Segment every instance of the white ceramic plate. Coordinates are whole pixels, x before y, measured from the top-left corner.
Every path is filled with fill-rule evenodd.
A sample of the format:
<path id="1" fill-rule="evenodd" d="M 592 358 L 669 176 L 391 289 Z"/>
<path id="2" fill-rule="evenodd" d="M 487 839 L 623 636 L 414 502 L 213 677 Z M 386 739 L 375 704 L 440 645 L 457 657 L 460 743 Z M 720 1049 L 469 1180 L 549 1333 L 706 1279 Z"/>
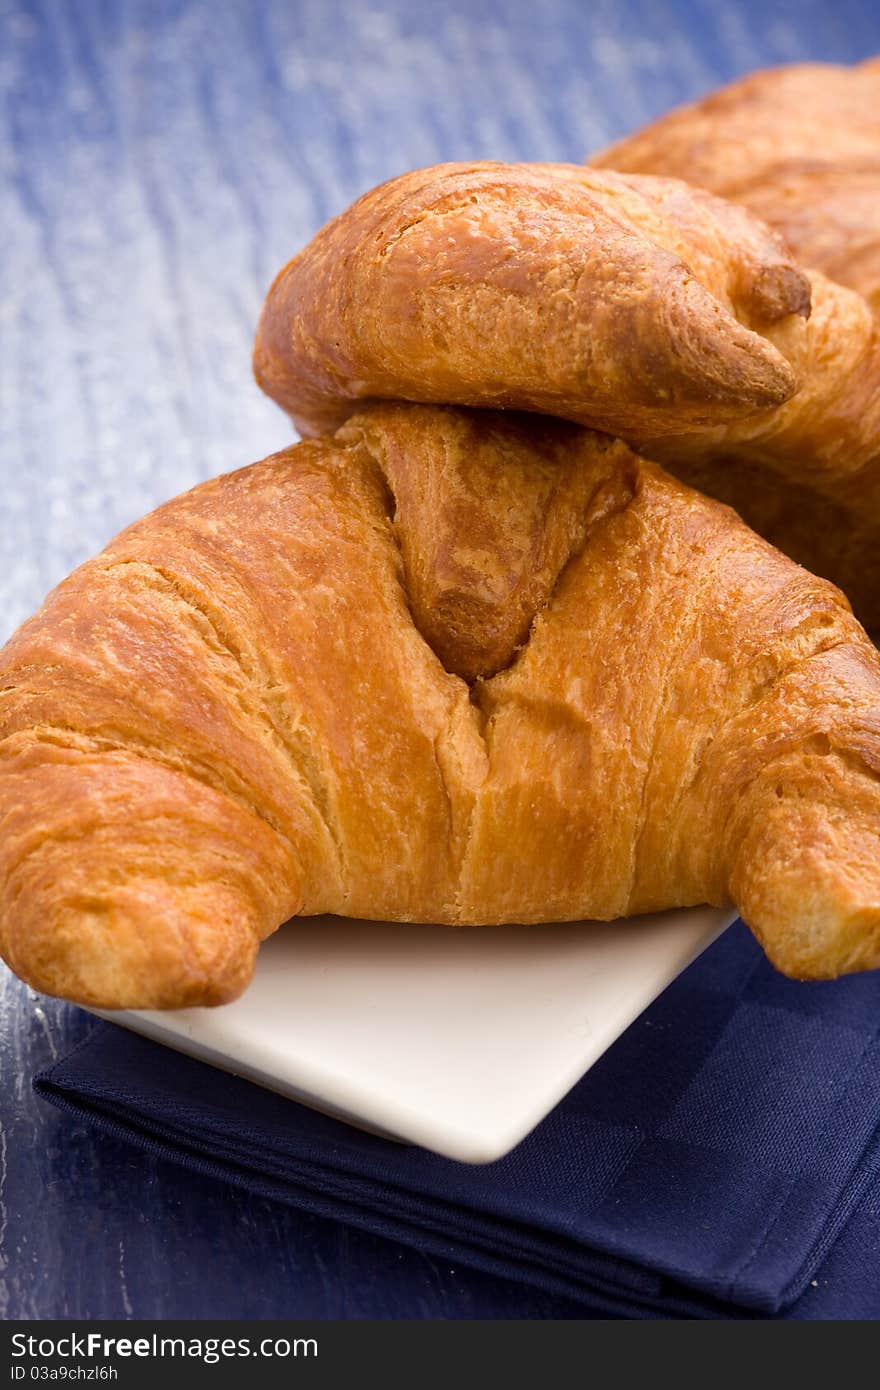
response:
<path id="1" fill-rule="evenodd" d="M 489 1162 L 504 1155 L 528 1133 L 661 991 L 734 920 L 734 914 L 701 908 L 607 924 L 582 923 L 532 927 L 451 928 L 364 922 L 330 917 L 292 920 L 261 948 L 254 981 L 239 1001 L 214 1009 L 101 1014 L 155 1040 L 348 1121 L 468 1163 Z"/>

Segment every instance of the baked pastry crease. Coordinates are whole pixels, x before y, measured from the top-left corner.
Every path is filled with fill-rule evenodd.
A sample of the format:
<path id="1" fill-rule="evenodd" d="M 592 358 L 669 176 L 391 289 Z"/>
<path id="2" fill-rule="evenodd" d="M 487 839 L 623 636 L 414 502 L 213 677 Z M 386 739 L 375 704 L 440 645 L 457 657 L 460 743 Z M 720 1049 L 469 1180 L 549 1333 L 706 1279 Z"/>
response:
<path id="1" fill-rule="evenodd" d="M 312 440 L 186 493 L 134 525 L 57 588 L 0 655 L 0 950 L 13 969 L 38 988 L 99 1007 L 167 1007 L 226 1001 L 247 985 L 259 941 L 295 913 L 457 923 L 605 918 L 703 902 L 736 904 L 780 969 L 807 978 L 880 964 L 880 658 L 835 588 L 803 571 L 751 532 L 734 514 L 613 441 L 565 422 L 451 408 L 387 405 L 356 413 L 336 436 Z"/>

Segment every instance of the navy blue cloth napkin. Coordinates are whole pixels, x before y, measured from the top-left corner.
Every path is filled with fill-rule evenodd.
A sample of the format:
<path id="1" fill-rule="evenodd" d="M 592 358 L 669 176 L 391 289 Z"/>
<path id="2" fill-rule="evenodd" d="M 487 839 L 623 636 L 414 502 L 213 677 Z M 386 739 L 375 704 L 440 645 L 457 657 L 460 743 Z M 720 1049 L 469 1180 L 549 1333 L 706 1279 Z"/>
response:
<path id="1" fill-rule="evenodd" d="M 665 992 L 532 1134 L 504 1159 L 487 1166 L 467 1166 L 359 1131 L 110 1025 L 100 1024 L 78 1049 L 35 1079 L 37 1093 L 141 1147 L 266 1195 L 473 1266 L 589 1302 L 594 1309 L 632 1316 L 749 1316 L 781 1313 L 803 1293 L 880 1167 L 880 972 L 829 983 L 798 985 L 776 974 L 739 923 Z M 871 1274 L 880 1315 L 880 1282 Z"/>

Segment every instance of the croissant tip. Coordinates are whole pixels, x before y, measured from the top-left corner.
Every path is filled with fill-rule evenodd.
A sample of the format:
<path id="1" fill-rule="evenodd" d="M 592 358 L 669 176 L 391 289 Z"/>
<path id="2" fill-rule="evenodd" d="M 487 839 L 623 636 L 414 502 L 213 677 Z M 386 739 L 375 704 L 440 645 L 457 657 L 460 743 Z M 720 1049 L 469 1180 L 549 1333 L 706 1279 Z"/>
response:
<path id="1" fill-rule="evenodd" d="M 790 930 L 784 938 L 766 937 L 759 928 L 753 928 L 770 962 L 781 973 L 794 980 L 805 982 L 837 979 L 846 975 L 880 968 L 880 906 L 852 914 L 828 913 L 825 917 L 810 921 L 810 935 L 796 934 Z"/>
<path id="2" fill-rule="evenodd" d="M 231 978 L 224 974 L 213 975 L 210 971 L 190 976 L 178 961 L 172 969 L 146 972 L 128 968 L 123 952 L 104 949 L 99 953 L 90 950 L 87 936 L 68 948 L 64 939 L 52 933 L 47 937 L 46 950 L 40 941 L 34 950 L 22 941 L 5 946 L 2 955 L 11 969 L 30 987 L 41 994 L 64 999 L 83 1007 L 111 1012 L 130 1010 L 159 1010 L 223 1005 L 238 997 L 248 985 L 252 970 Z"/>
<path id="3" fill-rule="evenodd" d="M 744 297 L 748 307 L 754 316 L 763 323 L 772 324 L 792 316 L 806 319 L 810 317 L 812 305 L 812 288 L 808 276 L 794 265 L 768 265 L 759 270 L 750 284 Z"/>
<path id="4" fill-rule="evenodd" d="M 766 335 L 721 307 L 709 291 L 687 274 L 681 276 L 680 330 L 673 342 L 675 355 L 666 365 L 670 377 L 674 368 L 679 376 L 679 393 L 676 403 L 682 413 L 679 418 L 671 417 L 669 435 L 687 433 L 694 425 L 718 423 L 724 416 L 750 414 L 785 404 L 800 386 L 794 365 Z"/>
<path id="5" fill-rule="evenodd" d="M 739 850 L 732 885 L 741 914 L 759 940 L 772 964 L 782 973 L 799 981 L 827 979 L 880 967 L 880 826 L 876 820 L 877 798 L 873 776 L 860 774 L 835 786 L 835 771 L 807 764 L 798 767 L 796 791 L 786 797 L 784 779 L 772 793 L 770 777 L 755 804 L 755 820 Z M 842 804 L 849 810 L 845 841 L 837 825 Z"/>
<path id="6" fill-rule="evenodd" d="M 55 895 L 52 884 L 37 880 L 32 886 L 26 910 L 15 917 L 15 931 L 7 931 L 1 943 L 3 957 L 18 976 L 39 992 L 69 1000 L 85 1007 L 105 1010 L 162 1009 L 221 1005 L 242 994 L 252 976 L 258 942 L 252 931 L 223 923 L 222 903 L 217 910 L 218 921 L 210 923 L 170 910 L 166 917 L 157 903 L 158 921 L 153 917 L 149 902 L 134 902 L 133 908 Z"/>

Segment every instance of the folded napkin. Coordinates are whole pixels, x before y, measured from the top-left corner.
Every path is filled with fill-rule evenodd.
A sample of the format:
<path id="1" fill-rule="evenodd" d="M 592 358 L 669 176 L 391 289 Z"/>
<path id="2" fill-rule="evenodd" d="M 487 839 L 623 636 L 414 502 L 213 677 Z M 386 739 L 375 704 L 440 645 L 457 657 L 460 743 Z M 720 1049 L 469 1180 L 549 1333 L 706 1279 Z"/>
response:
<path id="1" fill-rule="evenodd" d="M 781 1313 L 805 1290 L 880 1166 L 877 1126 L 880 1118 L 880 972 L 831 983 L 795 984 L 774 973 L 741 923 L 735 926 L 664 993 L 526 1140 L 508 1156 L 487 1166 L 469 1166 L 364 1133 L 108 1024 L 100 1024 L 75 1051 L 35 1079 L 38 1094 L 151 1151 L 246 1188 L 464 1263 L 586 1301 L 597 1310 L 633 1316 L 746 1316 Z"/>

